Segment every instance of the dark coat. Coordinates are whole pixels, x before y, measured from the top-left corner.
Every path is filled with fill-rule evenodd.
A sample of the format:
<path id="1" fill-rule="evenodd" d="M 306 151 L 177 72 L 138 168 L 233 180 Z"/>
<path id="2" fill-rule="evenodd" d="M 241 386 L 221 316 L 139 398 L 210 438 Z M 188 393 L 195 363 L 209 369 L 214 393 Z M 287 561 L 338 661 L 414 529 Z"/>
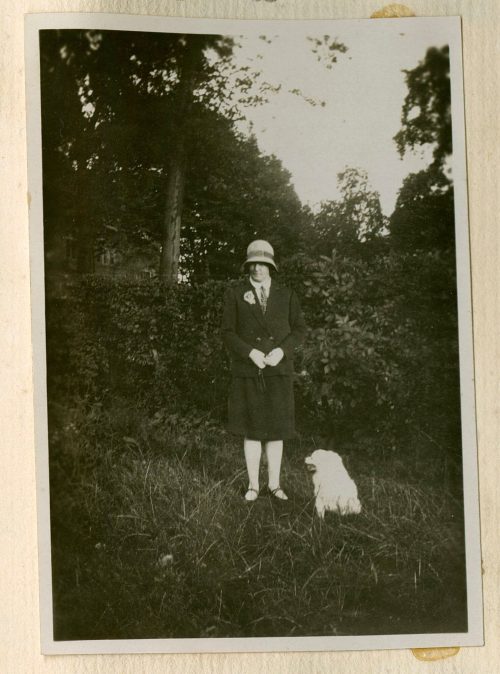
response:
<path id="1" fill-rule="evenodd" d="M 303 342 L 306 332 L 306 326 L 297 296 L 295 292 L 278 284 L 273 277 L 267 304 L 266 314 L 263 313 L 255 291 L 249 280 L 227 290 L 225 296 L 222 329 L 223 340 L 230 354 L 232 375 L 238 377 L 256 377 L 259 369 L 249 358 L 250 351 L 255 348 L 267 354 L 276 347 L 281 347 L 286 355 L 276 367 L 266 367 L 263 371 L 264 376 L 292 375 L 294 370 L 293 357 L 294 349 Z M 251 304 L 243 298 L 250 291 L 254 295 L 255 303 Z"/>

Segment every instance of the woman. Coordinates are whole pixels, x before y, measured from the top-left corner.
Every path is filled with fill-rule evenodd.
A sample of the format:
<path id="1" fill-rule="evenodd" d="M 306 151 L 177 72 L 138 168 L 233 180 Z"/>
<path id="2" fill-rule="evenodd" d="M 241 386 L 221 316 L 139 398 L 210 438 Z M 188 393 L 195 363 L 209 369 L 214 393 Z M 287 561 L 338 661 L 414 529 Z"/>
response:
<path id="1" fill-rule="evenodd" d="M 248 487 L 244 500 L 255 501 L 259 494 L 259 469 L 263 443 L 265 447 L 268 467 L 268 487 L 273 496 L 281 500 L 289 499 L 279 484 L 284 439 L 294 437 L 293 351 L 305 337 L 306 328 L 297 296 L 293 291 L 279 285 L 271 274 L 277 271 L 273 248 L 267 241 L 255 240 L 248 247 L 244 269 L 248 276 L 244 282 L 226 291 L 222 328 L 224 342 L 230 354 L 232 378 L 228 409 L 229 413 L 228 431 L 244 436 L 244 452 L 248 476 Z"/>

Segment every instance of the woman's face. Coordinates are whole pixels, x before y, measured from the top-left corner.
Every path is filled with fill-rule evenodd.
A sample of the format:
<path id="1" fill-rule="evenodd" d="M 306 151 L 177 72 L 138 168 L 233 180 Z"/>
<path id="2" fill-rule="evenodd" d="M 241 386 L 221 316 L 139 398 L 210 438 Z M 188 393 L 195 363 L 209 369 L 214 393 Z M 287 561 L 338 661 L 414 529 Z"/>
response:
<path id="1" fill-rule="evenodd" d="M 257 262 L 249 264 L 249 270 L 251 278 L 255 281 L 259 283 L 263 282 L 270 277 L 270 270 L 268 265 L 264 263 Z"/>

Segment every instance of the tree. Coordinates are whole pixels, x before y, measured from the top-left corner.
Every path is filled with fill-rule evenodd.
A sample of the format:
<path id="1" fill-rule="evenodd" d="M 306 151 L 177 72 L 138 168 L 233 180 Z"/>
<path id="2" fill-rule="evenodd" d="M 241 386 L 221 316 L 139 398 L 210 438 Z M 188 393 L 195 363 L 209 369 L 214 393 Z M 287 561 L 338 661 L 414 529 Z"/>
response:
<path id="1" fill-rule="evenodd" d="M 172 143 L 168 157 L 165 212 L 161 236 L 160 279 L 163 284 L 175 284 L 178 278 L 180 250 L 181 228 L 188 148 L 186 146 L 189 135 L 188 127 L 194 99 L 195 88 L 203 79 L 204 50 L 212 41 L 201 35 L 183 35 L 181 42 L 182 50 L 178 58 L 177 74 L 178 82 L 173 95 L 173 104 L 171 112 Z"/>
<path id="2" fill-rule="evenodd" d="M 440 49 L 435 47 L 429 49 L 424 59 L 414 69 L 405 71 L 408 92 L 403 105 L 401 118 L 402 128 L 394 137 L 401 157 L 409 149 L 428 144 L 434 145 L 433 154 L 435 166 L 442 167 L 444 161 L 452 151 L 451 106 L 449 47 L 445 46 Z"/>
<path id="3" fill-rule="evenodd" d="M 454 250 L 454 194 L 452 182 L 444 175 L 442 171 L 432 166 L 427 169 L 406 177 L 399 192 L 395 208 L 389 220 L 389 229 L 391 236 L 391 241 L 398 249 L 410 251 L 423 250 Z"/>
<path id="4" fill-rule="evenodd" d="M 419 414 L 408 413 L 408 419 L 417 430 L 428 429 L 424 432 L 433 438 L 435 445 L 456 459 L 460 451 L 460 401 L 458 349 L 456 269 L 455 257 L 453 181 L 446 173 L 446 162 L 452 151 L 450 91 L 448 47 L 429 49 L 423 61 L 414 69 L 406 72 L 408 91 L 402 110 L 402 129 L 394 138 L 401 156 L 407 151 L 429 144 L 433 146 L 433 160 L 426 169 L 406 177 L 399 192 L 395 209 L 390 218 L 388 241 L 391 245 L 393 287 L 399 288 L 395 311 L 402 336 L 398 366 L 403 383 L 410 381 L 412 386 L 400 398 L 406 398 L 408 410 L 421 408 Z"/>
<path id="5" fill-rule="evenodd" d="M 48 130 L 47 145 L 60 149 L 64 145 L 81 182 L 86 182 L 90 170 L 94 179 L 102 169 L 109 169 L 109 150 L 111 146 L 106 134 L 123 137 L 121 147 L 128 151 L 139 126 L 142 139 L 146 137 L 146 126 L 150 135 L 153 113 L 157 114 L 156 121 L 164 119 L 157 127 L 163 129 L 163 137 L 157 145 L 164 148 L 167 140 L 168 153 L 160 163 L 169 165 L 166 174 L 166 197 L 162 233 L 161 276 L 177 277 L 179 229 L 182 210 L 186 155 L 185 149 L 186 125 L 195 89 L 202 80 L 202 56 L 205 49 L 210 48 L 222 56 L 230 51 L 232 40 L 218 36 L 132 33 L 117 31 L 44 31 L 41 47 L 44 62 L 42 87 L 46 103 L 44 121 L 57 132 L 60 128 L 56 101 L 64 96 L 78 104 L 71 114 L 72 124 L 64 144 Z M 82 227 L 86 234 L 79 237 L 79 250 L 93 245 L 95 234 L 89 227 Z M 135 159 L 137 164 L 145 156 L 140 150 Z M 119 153 L 112 159 L 122 169 Z M 75 157 L 78 147 L 84 151 Z"/>
<path id="6" fill-rule="evenodd" d="M 45 111 L 49 119 L 46 145 L 63 153 L 76 176 L 76 182 L 84 181 L 88 170 L 100 191 L 111 184 L 117 187 L 122 176 L 140 173 L 141 169 L 163 182 L 164 198 L 162 207 L 160 276 L 166 284 L 177 282 L 181 242 L 189 239 L 182 235 L 181 223 L 186 199 L 190 199 L 186 179 L 197 171 L 190 166 L 207 139 L 196 126 L 203 120 L 202 130 L 217 117 L 226 119 L 231 124 L 242 118 L 244 106 L 260 104 L 281 87 L 264 81 L 260 73 L 251 71 L 248 66 L 237 66 L 232 59 L 234 43 L 230 37 L 213 35 L 152 34 L 121 31 L 54 31 L 41 42 L 45 64 L 42 85 L 46 102 Z M 336 61 L 336 53 L 346 51 L 345 46 L 325 36 L 313 46 L 318 59 L 329 66 Z M 87 203 L 82 202 L 80 247 L 91 246 L 103 233 L 95 222 L 91 228 L 85 216 Z M 62 129 L 56 101 L 64 96 L 76 102 L 68 128 Z M 65 86 L 58 89 L 62 72 Z M 75 159 L 77 148 L 83 150 Z"/>
<path id="7" fill-rule="evenodd" d="M 433 145 L 433 161 L 427 169 L 407 176 L 399 192 L 395 209 L 390 218 L 391 241 L 399 248 L 429 250 L 454 250 L 454 196 L 452 179 L 446 173 L 445 162 L 452 152 L 451 109 L 449 47 L 445 46 L 440 49 L 434 47 L 428 50 L 423 60 L 412 70 L 405 71 L 408 90 L 402 109 L 402 128 L 394 138 L 401 157 L 407 150 L 428 144 Z"/>
<path id="8" fill-rule="evenodd" d="M 291 255 L 300 247 L 301 237 L 308 220 L 290 180 L 290 174 L 284 170 L 279 160 L 261 153 L 254 138 L 236 134 L 225 119 L 211 119 L 211 133 L 204 135 L 205 141 L 191 166 L 188 176 L 190 188 L 185 201 L 185 216 L 183 221 L 181 271 L 198 280 L 209 278 L 226 279 L 239 274 L 245 249 L 252 237 L 271 240 L 281 260 Z M 202 125 L 201 120 L 198 128 L 206 128 L 207 121 Z"/>
<path id="9" fill-rule="evenodd" d="M 82 97 L 83 72 L 71 57 L 74 48 L 86 52 L 89 42 L 73 32 L 67 45 L 61 44 L 61 31 L 45 31 L 40 32 L 42 136 L 44 205 L 44 234 L 48 263 L 56 240 L 61 232 L 76 239 L 79 271 L 92 271 L 93 257 L 94 221 L 88 217 L 93 211 L 88 199 L 96 193 L 92 191 L 88 162 L 95 153 L 96 146 L 91 120 L 85 112 Z"/>
<path id="10" fill-rule="evenodd" d="M 165 183 L 171 171 L 168 159 L 173 154 L 171 102 L 167 96 L 154 96 L 141 87 L 129 90 L 123 83 L 115 98 L 111 97 L 103 68 L 98 67 L 99 81 L 104 80 L 106 96 L 95 97 L 98 106 L 92 117 L 92 134 L 86 147 L 93 151 L 85 171 L 58 149 L 56 132 L 51 139 L 47 131 L 59 129 L 58 102 L 63 106 L 74 85 L 70 76 L 64 88 L 46 87 L 45 92 L 54 96 L 46 114 L 48 166 L 52 189 L 46 193 L 46 203 L 61 226 L 56 227 L 52 218 L 46 217 L 45 230 L 57 237 L 65 225 L 69 228 L 73 204 L 78 203 L 87 217 L 83 221 L 86 226 L 82 244 L 101 250 L 108 246 L 119 247 L 122 257 L 130 261 L 148 256 L 152 261 L 146 266 L 154 266 L 161 247 L 164 224 Z M 189 124 L 185 124 L 185 177 L 189 186 L 182 201 L 183 224 L 180 242 L 182 250 L 177 271 L 184 278 L 200 281 L 209 278 L 227 278 L 239 273 L 239 260 L 249 239 L 258 236 L 270 237 L 281 256 L 285 257 L 297 249 L 306 217 L 288 174 L 276 158 L 263 156 L 254 139 L 236 131 L 232 120 L 196 100 L 191 106 Z M 77 104 L 68 132 L 69 139 L 79 137 L 82 119 Z M 158 119 L 168 119 L 167 134 L 164 126 L 153 124 Z M 90 181 L 82 179 L 88 175 L 95 187 L 90 191 Z M 66 161 L 53 162 L 52 158 L 59 156 Z M 93 224 L 91 232 L 89 215 Z"/>
<path id="11" fill-rule="evenodd" d="M 361 245 L 381 237 L 384 232 L 385 220 L 381 208 L 379 194 L 369 186 L 367 171 L 356 168 L 347 168 L 342 172 L 338 174 L 338 187 L 343 197 L 336 201 L 323 202 L 321 210 L 315 218 L 314 226 L 321 253 L 329 255 L 334 247 L 350 253 L 361 252 Z"/>

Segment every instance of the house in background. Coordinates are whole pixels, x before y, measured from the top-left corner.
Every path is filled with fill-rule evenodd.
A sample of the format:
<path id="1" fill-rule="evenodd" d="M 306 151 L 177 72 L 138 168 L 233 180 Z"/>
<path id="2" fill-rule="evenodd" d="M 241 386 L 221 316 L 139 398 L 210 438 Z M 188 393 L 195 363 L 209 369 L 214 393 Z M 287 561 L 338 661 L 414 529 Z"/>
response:
<path id="1" fill-rule="evenodd" d="M 160 255 L 154 246 L 149 246 L 149 250 L 137 250 L 119 238 L 116 228 L 108 226 L 109 236 L 107 241 L 102 241 L 95 245 L 91 255 L 89 270 L 85 273 L 100 276 L 109 276 L 136 281 L 154 278 L 158 275 L 156 267 Z M 59 237 L 53 237 L 52 241 L 45 243 L 45 285 L 47 295 L 62 297 L 66 296 L 70 287 L 81 274 L 78 270 L 78 244 L 76 236 L 72 234 L 66 234 Z"/>

